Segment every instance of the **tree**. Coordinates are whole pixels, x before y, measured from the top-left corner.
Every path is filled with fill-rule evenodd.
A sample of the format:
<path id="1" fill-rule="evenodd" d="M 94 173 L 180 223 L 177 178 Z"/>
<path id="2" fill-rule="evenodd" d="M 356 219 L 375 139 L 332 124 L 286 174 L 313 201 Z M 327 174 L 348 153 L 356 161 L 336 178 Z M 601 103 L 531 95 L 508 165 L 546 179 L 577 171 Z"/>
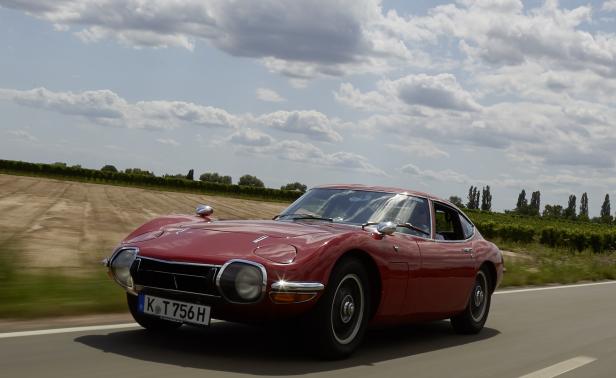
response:
<path id="1" fill-rule="evenodd" d="M 528 214 L 531 215 L 535 216 L 539 216 L 540 212 L 540 191 L 536 191 L 531 194 L 531 198 L 530 202 L 528 206 Z"/>
<path id="2" fill-rule="evenodd" d="M 586 192 L 584 192 L 581 197 L 579 214 L 579 218 L 583 220 L 589 220 L 588 205 L 588 197 Z"/>
<path id="3" fill-rule="evenodd" d="M 490 187 L 489 185 L 483 188 L 482 189 L 482 193 L 481 210 L 484 211 L 491 211 L 491 206 L 492 196 L 490 192 Z"/>
<path id="4" fill-rule="evenodd" d="M 190 169 L 187 175 L 186 174 L 186 179 L 191 181 L 194 180 L 194 169 Z"/>
<path id="5" fill-rule="evenodd" d="M 545 205 L 545 207 L 543 213 L 543 217 L 550 218 L 561 218 L 563 215 L 563 207 L 560 205 Z"/>
<path id="6" fill-rule="evenodd" d="M 49 165 L 53 166 L 62 167 L 66 168 L 67 166 L 67 164 L 63 162 L 54 162 L 54 163 Z"/>
<path id="7" fill-rule="evenodd" d="M 450 202 L 459 208 L 465 208 L 465 206 L 461 198 L 457 196 L 450 196 L 449 199 Z"/>
<path id="8" fill-rule="evenodd" d="M 210 182 L 224 184 L 230 185 L 232 184 L 232 180 L 231 176 L 224 176 L 220 175 L 216 172 L 212 172 L 214 173 L 204 173 L 200 175 L 199 180 L 205 182 Z"/>
<path id="9" fill-rule="evenodd" d="M 600 219 L 602 223 L 612 223 L 611 208 L 609 194 L 606 194 L 604 201 L 602 205 L 600 215 Z"/>
<path id="10" fill-rule="evenodd" d="M 517 213 L 524 214 L 527 212 L 528 204 L 526 197 L 526 193 L 524 189 L 520 192 L 520 193 L 517 201 L 515 210 Z"/>
<path id="11" fill-rule="evenodd" d="M 475 209 L 479 209 L 480 205 L 480 193 L 477 187 L 475 187 L 474 196 L 475 194 L 474 204 L 475 202 Z"/>
<path id="12" fill-rule="evenodd" d="M 576 217 L 576 196 L 572 194 L 572 195 L 569 196 L 568 205 L 563 214 L 565 218 L 571 219 L 575 219 Z"/>
<path id="13" fill-rule="evenodd" d="M 477 187 L 473 186 L 472 185 L 469 189 L 468 196 L 468 202 L 466 206 L 469 209 L 478 209 L 479 207 L 479 200 L 480 192 L 479 192 Z"/>
<path id="14" fill-rule="evenodd" d="M 238 182 L 238 185 L 242 186 L 246 186 L 261 187 L 261 188 L 265 187 L 264 183 L 259 179 L 255 176 L 250 175 L 246 174 L 246 175 L 241 176 Z"/>
<path id="15" fill-rule="evenodd" d="M 128 168 L 124 170 L 124 173 L 133 175 L 148 176 L 154 177 L 155 176 L 154 173 L 150 172 L 146 170 L 143 170 L 139 168 Z"/>
<path id="16" fill-rule="evenodd" d="M 281 186 L 281 190 L 298 191 L 303 193 L 306 192 L 307 188 L 307 186 L 298 182 L 293 182 L 295 183 L 290 183 L 283 186 Z"/>
<path id="17" fill-rule="evenodd" d="M 101 171 L 106 172 L 110 172 L 117 173 L 118 171 L 116 167 L 112 165 L 106 165 L 101 168 Z"/>

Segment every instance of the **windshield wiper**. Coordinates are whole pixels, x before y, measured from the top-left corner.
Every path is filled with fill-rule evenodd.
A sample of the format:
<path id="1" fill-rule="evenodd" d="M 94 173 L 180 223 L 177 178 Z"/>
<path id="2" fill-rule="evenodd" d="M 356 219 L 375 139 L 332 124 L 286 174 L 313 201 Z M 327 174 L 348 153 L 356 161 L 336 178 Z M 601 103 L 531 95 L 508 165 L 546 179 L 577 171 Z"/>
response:
<path id="1" fill-rule="evenodd" d="M 291 213 L 293 214 L 282 214 L 278 215 L 273 219 L 279 219 L 283 217 L 291 217 L 291 219 L 296 220 L 310 219 L 313 220 L 323 220 L 331 222 L 335 221 L 332 219 L 334 218 L 329 218 L 317 216 L 315 215 L 296 213 Z"/>
<path id="2" fill-rule="evenodd" d="M 401 227 L 408 228 L 412 230 L 416 231 L 428 236 L 431 236 L 431 233 L 420 228 L 410 223 L 405 223 L 401 224 L 396 224 L 397 227 Z M 368 222 L 361 225 L 361 226 L 363 230 L 367 226 L 377 225 L 383 222 Z"/>
<path id="3" fill-rule="evenodd" d="M 399 227 L 403 227 L 408 228 L 415 231 L 419 232 L 425 235 L 431 236 L 431 233 L 420 228 L 410 223 L 405 223 L 404 224 L 400 224 L 396 225 Z"/>

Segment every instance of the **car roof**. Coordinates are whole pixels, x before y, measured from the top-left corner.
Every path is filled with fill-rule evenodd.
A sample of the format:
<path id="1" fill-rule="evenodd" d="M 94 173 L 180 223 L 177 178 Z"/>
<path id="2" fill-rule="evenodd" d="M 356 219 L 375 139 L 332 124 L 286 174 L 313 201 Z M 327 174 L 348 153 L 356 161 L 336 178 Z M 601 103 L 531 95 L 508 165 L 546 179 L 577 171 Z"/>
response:
<path id="1" fill-rule="evenodd" d="M 328 185 L 322 185 L 314 187 L 317 188 L 342 189 L 381 192 L 412 195 L 420 197 L 424 197 L 429 199 L 438 201 L 442 202 L 459 210 L 458 208 L 449 201 L 424 192 L 417 191 L 395 187 L 373 186 L 364 185 L 360 184 L 330 184 Z"/>

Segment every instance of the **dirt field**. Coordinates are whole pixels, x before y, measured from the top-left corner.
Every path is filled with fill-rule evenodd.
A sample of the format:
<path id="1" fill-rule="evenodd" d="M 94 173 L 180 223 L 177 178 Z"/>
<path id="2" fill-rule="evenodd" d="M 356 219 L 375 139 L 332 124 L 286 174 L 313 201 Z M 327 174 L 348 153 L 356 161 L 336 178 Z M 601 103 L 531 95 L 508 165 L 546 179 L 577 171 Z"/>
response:
<path id="1" fill-rule="evenodd" d="M 36 268 L 75 268 L 98 263 L 125 236 L 137 226 L 158 215 L 173 213 L 193 213 L 197 203 L 209 204 L 215 208 L 214 216 L 220 219 L 270 218 L 285 208 L 286 204 L 212 196 L 158 191 L 103 185 L 80 183 L 48 179 L 5 175 L 0 174 L 0 244 L 3 250 L 11 250 L 20 254 L 19 263 Z"/>

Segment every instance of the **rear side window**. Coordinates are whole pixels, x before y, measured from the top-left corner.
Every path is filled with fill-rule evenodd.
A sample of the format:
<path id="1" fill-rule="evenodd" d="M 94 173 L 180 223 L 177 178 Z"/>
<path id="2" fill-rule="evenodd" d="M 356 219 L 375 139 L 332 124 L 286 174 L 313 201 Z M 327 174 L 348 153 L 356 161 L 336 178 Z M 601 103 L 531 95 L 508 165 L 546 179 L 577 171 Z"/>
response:
<path id="1" fill-rule="evenodd" d="M 436 228 L 435 238 L 438 240 L 457 241 L 466 239 L 464 231 L 461 223 L 461 219 L 460 215 L 457 211 L 450 207 L 434 201 L 435 220 Z"/>
<path id="2" fill-rule="evenodd" d="M 464 237 L 464 239 L 469 239 L 474 233 L 474 228 L 473 224 L 468 221 L 464 216 L 460 214 L 460 220 Z"/>

